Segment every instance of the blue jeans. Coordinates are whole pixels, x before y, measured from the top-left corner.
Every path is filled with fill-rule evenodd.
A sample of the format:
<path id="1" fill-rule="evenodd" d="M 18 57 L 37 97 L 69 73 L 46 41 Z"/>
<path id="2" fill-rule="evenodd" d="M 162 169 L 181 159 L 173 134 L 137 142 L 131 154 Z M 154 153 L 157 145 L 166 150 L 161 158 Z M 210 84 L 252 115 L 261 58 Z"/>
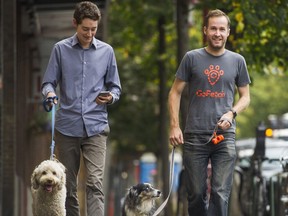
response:
<path id="1" fill-rule="evenodd" d="M 67 189 L 66 206 L 66 216 L 80 216 L 79 203 L 77 193 L 77 181 L 80 165 L 81 154 L 82 155 L 86 171 L 86 196 L 87 216 L 104 216 L 104 204 L 103 181 L 105 163 L 106 149 L 106 142 L 110 129 L 108 125 L 103 132 L 91 137 L 74 137 L 66 136 L 55 130 L 55 141 L 59 156 L 59 160 L 66 168 L 66 185 Z"/>
<path id="2" fill-rule="evenodd" d="M 185 170 L 185 183 L 188 195 L 188 211 L 190 216 L 228 216 L 228 203 L 231 190 L 232 187 L 233 175 L 236 157 L 235 140 L 235 133 L 228 134 L 228 133 L 224 135 L 225 139 L 217 145 L 211 143 L 205 144 L 211 135 L 199 135 L 185 134 L 185 142 L 183 146 L 183 162 Z M 211 161 L 212 170 L 211 183 L 211 191 L 210 196 L 208 199 L 207 190 L 207 167 L 210 159 Z"/>

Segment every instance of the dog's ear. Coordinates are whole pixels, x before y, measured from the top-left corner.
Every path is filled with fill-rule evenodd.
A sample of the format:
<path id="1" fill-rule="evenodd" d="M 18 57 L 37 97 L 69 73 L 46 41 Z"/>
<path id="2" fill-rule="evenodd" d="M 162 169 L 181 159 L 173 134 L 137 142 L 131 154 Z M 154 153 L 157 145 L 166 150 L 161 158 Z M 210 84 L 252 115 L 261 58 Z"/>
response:
<path id="1" fill-rule="evenodd" d="M 59 164 L 62 169 L 65 174 L 66 172 L 66 168 L 63 164 L 59 162 Z"/>
<path id="2" fill-rule="evenodd" d="M 134 186 L 130 188 L 129 191 L 129 196 L 132 197 L 138 196 L 138 191 L 136 187 Z"/>
<path id="3" fill-rule="evenodd" d="M 37 167 L 33 172 L 31 178 L 31 185 L 35 190 L 39 188 L 39 183 L 37 179 Z"/>
<path id="4" fill-rule="evenodd" d="M 64 172 L 66 173 L 66 168 L 58 159 L 54 158 L 55 159 L 51 159 L 54 161 L 58 164 L 63 171 Z"/>
<path id="5" fill-rule="evenodd" d="M 63 186 L 64 188 L 66 185 L 66 170 L 67 170 L 65 166 L 60 162 L 59 163 L 59 164 L 63 172 L 61 178 L 61 190 Z"/>
<path id="6" fill-rule="evenodd" d="M 66 168 L 63 164 L 58 161 L 59 165 L 61 169 L 61 176 L 60 181 L 61 181 L 59 185 L 58 186 L 58 190 L 60 190 L 64 187 L 66 186 Z"/>
<path id="7" fill-rule="evenodd" d="M 57 189 L 60 190 L 62 189 L 64 185 L 61 179 L 61 182 L 58 184 Z"/>
<path id="8" fill-rule="evenodd" d="M 57 190 L 62 190 L 62 188 L 66 186 L 66 175 L 64 171 L 60 179 L 61 182 L 59 183 L 57 188 L 59 189 Z"/>

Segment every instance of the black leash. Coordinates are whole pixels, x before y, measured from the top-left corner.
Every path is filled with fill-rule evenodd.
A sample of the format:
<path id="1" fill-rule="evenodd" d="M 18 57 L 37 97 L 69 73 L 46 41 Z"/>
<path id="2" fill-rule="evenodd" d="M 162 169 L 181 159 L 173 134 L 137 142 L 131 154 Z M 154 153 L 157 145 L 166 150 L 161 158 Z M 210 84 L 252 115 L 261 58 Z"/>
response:
<path id="1" fill-rule="evenodd" d="M 213 130 L 212 134 L 209 138 L 207 142 L 202 145 L 206 145 L 211 142 L 216 145 L 220 143 L 220 142 L 224 140 L 224 136 L 222 134 L 218 135 L 217 136 L 218 127 L 218 123 L 222 121 L 227 120 L 231 126 L 232 124 L 232 123 L 229 119 L 223 118 L 224 119 L 220 119 L 217 123 Z M 186 142 L 188 143 L 187 140 Z"/>

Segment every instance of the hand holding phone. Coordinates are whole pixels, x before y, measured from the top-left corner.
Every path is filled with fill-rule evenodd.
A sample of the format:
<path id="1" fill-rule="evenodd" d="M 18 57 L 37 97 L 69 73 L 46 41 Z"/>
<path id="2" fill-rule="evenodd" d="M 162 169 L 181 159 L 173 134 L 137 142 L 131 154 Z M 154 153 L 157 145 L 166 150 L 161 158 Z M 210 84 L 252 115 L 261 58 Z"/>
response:
<path id="1" fill-rule="evenodd" d="M 96 99 L 96 103 L 99 104 L 106 104 L 111 102 L 113 98 L 113 97 L 110 91 L 101 91 L 97 97 Z"/>
<path id="2" fill-rule="evenodd" d="M 111 91 L 101 91 L 98 96 L 106 97 L 110 95 L 111 95 L 110 92 Z"/>

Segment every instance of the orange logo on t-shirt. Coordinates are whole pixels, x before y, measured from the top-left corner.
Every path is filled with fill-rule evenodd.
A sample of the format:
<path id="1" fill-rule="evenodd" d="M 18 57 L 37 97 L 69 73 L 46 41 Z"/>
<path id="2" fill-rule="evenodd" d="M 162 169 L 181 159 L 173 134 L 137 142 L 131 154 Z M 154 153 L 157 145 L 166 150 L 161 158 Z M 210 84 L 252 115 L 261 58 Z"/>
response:
<path id="1" fill-rule="evenodd" d="M 220 66 L 218 65 L 215 66 L 215 68 L 212 64 L 211 66 L 210 64 L 209 69 L 204 70 L 205 75 L 209 76 L 208 77 L 208 80 L 211 85 L 215 85 L 216 82 L 217 84 L 218 79 L 219 81 L 220 76 L 224 75 L 224 71 L 222 70 L 220 70 Z"/>

